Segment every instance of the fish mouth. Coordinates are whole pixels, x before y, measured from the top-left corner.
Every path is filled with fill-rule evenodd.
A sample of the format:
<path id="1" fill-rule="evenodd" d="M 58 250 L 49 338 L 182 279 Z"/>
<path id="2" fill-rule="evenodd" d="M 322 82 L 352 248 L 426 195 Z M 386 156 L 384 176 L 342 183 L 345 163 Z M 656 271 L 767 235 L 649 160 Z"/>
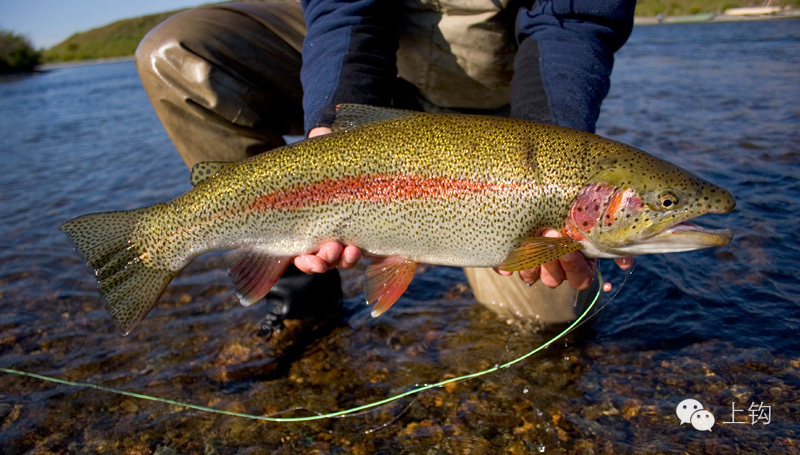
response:
<path id="1" fill-rule="evenodd" d="M 641 243 L 642 247 L 646 245 L 650 248 L 656 248 L 658 253 L 681 252 L 705 248 L 723 246 L 728 244 L 733 239 L 733 232 L 729 229 L 709 229 L 690 222 L 680 222 L 649 238 Z"/>

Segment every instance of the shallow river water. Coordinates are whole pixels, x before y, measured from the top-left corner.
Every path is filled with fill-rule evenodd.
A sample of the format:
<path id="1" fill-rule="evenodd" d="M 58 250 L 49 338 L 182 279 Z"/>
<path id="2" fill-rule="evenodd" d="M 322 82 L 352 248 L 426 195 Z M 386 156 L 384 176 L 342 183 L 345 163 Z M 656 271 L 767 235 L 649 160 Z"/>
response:
<path id="1" fill-rule="evenodd" d="M 637 27 L 619 55 L 597 133 L 637 146 L 728 188 L 739 201 L 735 213 L 701 220 L 707 226 L 733 228 L 736 237 L 728 247 L 690 253 L 642 257 L 621 291 L 590 322 L 564 340 L 514 366 L 477 378 L 438 388 L 354 416 L 303 423 L 262 422 L 0 373 L 0 452 L 5 453 L 576 453 L 797 453 L 800 449 L 800 258 L 800 20 Z M 553 335 L 505 324 L 475 301 L 460 269 L 428 266 L 421 270 L 400 302 L 376 320 L 362 304 L 360 271 L 345 273 L 346 314 L 341 324 L 308 345 L 287 368 L 263 376 L 257 325 L 265 309 L 239 307 L 219 255 L 198 259 L 177 278 L 139 329 L 125 338 L 118 334 L 100 302 L 92 276 L 57 228 L 61 223 L 82 213 L 133 208 L 170 199 L 189 189 L 187 172 L 144 97 L 132 61 L 56 68 L 38 75 L 0 82 L 0 155 L 4 169 L 0 178 L 0 366 L 260 416 L 299 407 L 285 416 L 332 412 L 385 398 L 423 384 L 484 369 L 524 354 Z M 679 420 L 675 409 L 684 398 L 698 400 L 717 420 L 711 431 L 699 431 Z M 618 284 L 624 276 L 605 263 L 607 278 Z M 229 366 L 249 361 L 234 375 Z"/>

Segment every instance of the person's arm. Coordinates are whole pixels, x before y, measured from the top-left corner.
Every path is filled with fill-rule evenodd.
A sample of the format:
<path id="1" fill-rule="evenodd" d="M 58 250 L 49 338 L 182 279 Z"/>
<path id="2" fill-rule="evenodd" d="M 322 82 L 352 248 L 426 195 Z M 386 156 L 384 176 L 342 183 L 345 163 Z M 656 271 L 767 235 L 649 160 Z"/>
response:
<path id="1" fill-rule="evenodd" d="M 307 34 L 303 44 L 301 79 L 304 90 L 303 100 L 305 128 L 308 137 L 331 133 L 330 126 L 335 119 L 335 107 L 341 103 L 359 103 L 389 107 L 397 75 L 396 62 L 397 40 L 394 27 L 393 2 L 374 0 L 343 1 L 339 0 L 302 0 L 307 29 Z M 297 268 L 306 273 L 320 273 L 334 267 L 347 268 L 354 266 L 361 257 L 360 249 L 352 245 L 345 246 L 336 242 L 326 242 L 317 253 L 297 256 L 293 262 Z"/>
<path id="2" fill-rule="evenodd" d="M 329 127 L 335 119 L 335 107 L 341 103 L 358 103 L 382 106 L 390 105 L 397 72 L 395 57 L 398 45 L 394 25 L 393 9 L 394 2 L 375 0 L 302 0 L 307 29 L 307 34 L 303 45 L 301 79 L 304 91 L 303 105 L 306 134 L 316 127 Z"/>
<path id="3" fill-rule="evenodd" d="M 517 118 L 555 124 L 593 133 L 602 101 L 608 93 L 614 53 L 625 43 L 632 30 L 635 0 L 553 0 L 537 2 L 534 8 L 520 10 L 517 19 L 517 36 L 519 48 L 515 57 L 511 97 L 511 115 Z"/>

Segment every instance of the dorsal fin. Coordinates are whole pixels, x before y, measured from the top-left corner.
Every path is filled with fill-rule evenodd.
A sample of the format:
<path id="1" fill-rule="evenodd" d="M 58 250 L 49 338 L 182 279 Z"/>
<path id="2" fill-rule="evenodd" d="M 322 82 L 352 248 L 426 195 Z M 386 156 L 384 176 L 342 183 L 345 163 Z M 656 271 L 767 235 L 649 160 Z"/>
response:
<path id="1" fill-rule="evenodd" d="M 203 162 L 199 162 L 192 167 L 190 177 L 190 181 L 193 187 L 211 177 L 215 175 L 224 168 L 233 163 L 234 162 L 214 161 L 207 161 Z"/>
<path id="2" fill-rule="evenodd" d="M 341 104 L 336 107 L 337 115 L 336 119 L 331 127 L 333 131 L 348 131 L 361 126 L 382 122 L 399 120 L 411 117 L 420 113 L 414 111 L 389 108 L 358 104 Z"/>

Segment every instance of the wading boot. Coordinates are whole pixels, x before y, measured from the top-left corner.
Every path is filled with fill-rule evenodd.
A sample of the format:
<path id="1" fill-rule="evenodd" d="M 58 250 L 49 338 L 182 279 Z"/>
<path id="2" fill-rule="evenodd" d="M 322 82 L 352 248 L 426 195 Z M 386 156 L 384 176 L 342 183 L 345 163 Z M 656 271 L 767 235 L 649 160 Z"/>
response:
<path id="1" fill-rule="evenodd" d="M 333 316 L 341 317 L 342 297 L 341 281 L 338 270 L 333 270 L 320 274 L 306 274 L 300 271 L 295 266 L 290 266 L 283 275 L 270 290 L 265 299 L 269 307 L 268 313 L 262 320 L 259 326 L 259 335 L 268 339 L 282 332 L 286 327 L 287 321 L 296 320 L 314 320 L 327 321 Z"/>
<path id="2" fill-rule="evenodd" d="M 244 339 L 238 339 L 224 346 L 215 362 L 216 366 L 209 375 L 212 379 L 223 382 L 285 375 L 293 361 L 301 357 L 306 348 L 317 339 L 326 335 L 341 322 L 344 312 L 343 308 L 341 282 L 338 270 L 331 270 L 322 274 L 306 274 L 291 265 L 265 297 L 268 313 L 258 324 L 254 324 L 249 336 Z"/>

